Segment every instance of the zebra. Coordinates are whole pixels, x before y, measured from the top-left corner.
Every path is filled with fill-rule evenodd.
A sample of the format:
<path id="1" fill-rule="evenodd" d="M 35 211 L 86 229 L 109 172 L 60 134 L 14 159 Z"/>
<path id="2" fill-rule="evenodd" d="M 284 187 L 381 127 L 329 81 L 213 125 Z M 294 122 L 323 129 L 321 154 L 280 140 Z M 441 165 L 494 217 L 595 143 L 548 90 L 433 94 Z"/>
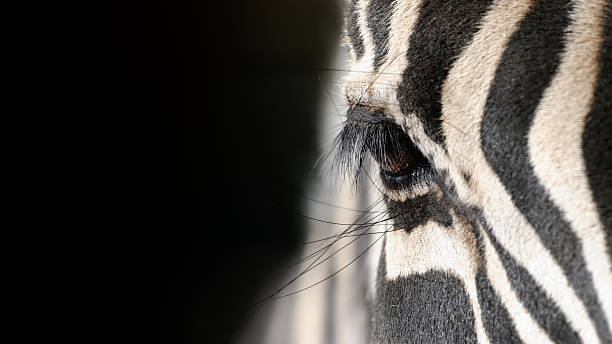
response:
<path id="1" fill-rule="evenodd" d="M 345 124 L 338 137 L 335 162 L 344 171 L 358 176 L 368 156 L 377 162 L 379 172 L 368 177 L 384 197 L 392 228 L 385 231 L 377 274 L 371 336 L 372 343 L 612 343 L 612 2 L 601 0 L 346 0 L 345 41 L 351 55 L 351 69 L 342 86 L 348 108 Z"/>

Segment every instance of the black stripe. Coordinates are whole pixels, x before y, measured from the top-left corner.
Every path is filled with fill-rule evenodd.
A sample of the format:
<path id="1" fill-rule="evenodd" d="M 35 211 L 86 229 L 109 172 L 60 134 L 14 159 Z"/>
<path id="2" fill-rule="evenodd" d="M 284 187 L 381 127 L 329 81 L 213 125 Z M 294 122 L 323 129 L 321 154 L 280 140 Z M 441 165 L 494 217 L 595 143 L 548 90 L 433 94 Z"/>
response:
<path id="1" fill-rule="evenodd" d="M 478 299 L 481 309 L 481 317 L 483 324 L 491 343 L 521 343 L 513 322 L 498 296 L 494 290 L 486 274 L 486 266 L 484 262 L 484 248 L 482 241 L 473 224 L 471 227 L 476 236 L 479 261 L 479 266 L 475 281 L 478 294 Z M 414 228 L 432 220 L 442 227 L 449 227 L 453 225 L 451 213 L 452 204 L 449 200 L 457 200 L 456 193 L 453 188 L 441 196 L 434 194 L 429 194 L 402 202 L 388 201 L 389 215 L 394 218 L 395 226 L 409 232 Z M 460 213 L 459 209 L 454 208 L 453 212 L 466 219 L 470 217 Z M 443 170 L 441 179 L 446 179 L 447 173 Z M 456 316 L 461 317 L 460 313 Z M 397 214 L 405 214 L 400 216 Z"/>
<path id="2" fill-rule="evenodd" d="M 527 136 L 538 104 L 544 91 L 551 81 L 557 70 L 564 45 L 564 32 L 570 23 L 569 14 L 571 7 L 569 1 L 547 0 L 535 2 L 518 29 L 513 35 L 496 71 L 496 74 L 487 99 L 481 130 L 481 143 L 486 159 L 500 179 L 516 206 L 534 228 L 545 246 L 560 265 L 576 293 L 585 305 L 589 315 L 595 324 L 599 338 L 604 342 L 611 342 L 609 328 L 593 285 L 592 278 L 585 265 L 581 243 L 544 188 L 540 185 L 529 160 Z M 534 317 L 544 316 L 535 313 Z"/>
<path id="3" fill-rule="evenodd" d="M 407 55 L 408 67 L 404 72 L 398 91 L 398 98 L 402 112 L 406 114 L 415 113 L 417 117 L 424 122 L 426 133 L 436 142 L 442 144 L 444 140 L 440 124 L 441 110 L 441 87 L 452 65 L 477 31 L 479 22 L 492 1 L 488 0 L 469 1 L 457 0 L 444 1 L 434 0 L 424 0 L 420 8 L 420 13 L 413 32 L 410 37 Z"/>
<path id="4" fill-rule="evenodd" d="M 468 219 L 474 219 L 479 222 L 484 231 L 478 230 L 478 226 L 470 222 L 475 239 L 479 258 L 479 265 L 476 277 L 476 284 L 482 316 L 483 324 L 492 343 L 500 342 L 504 343 L 521 341 L 515 329 L 514 324 L 487 277 L 483 236 L 487 236 L 502 263 L 512 287 L 523 304 L 537 322 L 548 334 L 550 338 L 557 342 L 568 343 L 580 343 L 581 341 L 569 324 L 565 316 L 532 277 L 527 270 L 523 267 L 499 244 L 485 218 L 481 208 L 468 206 L 459 200 L 454 184 L 451 182 L 444 185 L 445 194 L 459 206 L 454 210 L 458 215 Z M 443 170 L 441 173 L 443 181 L 448 179 L 448 172 Z"/>
<path id="5" fill-rule="evenodd" d="M 415 228 L 432 221 L 443 227 L 447 227 L 452 225 L 452 217 L 450 212 L 451 204 L 445 196 L 441 198 L 434 193 L 429 193 L 424 195 L 413 198 L 400 202 L 386 198 L 385 199 L 387 206 L 389 217 L 394 219 L 394 223 L 395 229 L 402 230 L 409 233 Z"/>
<path id="6" fill-rule="evenodd" d="M 523 305 L 531 314 L 540 327 L 547 333 L 551 340 L 557 343 L 581 343 L 581 340 L 576 332 L 572 328 L 564 315 L 552 299 L 550 299 L 525 268 L 518 264 L 514 259 L 495 238 L 492 233 L 486 222 L 482 219 L 482 223 L 488 237 L 499 257 L 505 270 L 512 287 L 521 301 Z M 493 339 L 497 328 L 492 328 L 493 334 L 489 334 Z M 487 319 L 491 322 L 495 323 L 495 319 Z M 479 287 L 479 294 L 482 289 L 487 290 Z M 500 341 L 492 340 L 492 342 L 498 342 Z M 482 238 L 478 241 L 482 242 Z M 505 337 L 498 337 L 502 339 Z"/>
<path id="7" fill-rule="evenodd" d="M 485 249 L 482 235 L 478 228 L 474 223 L 470 221 L 470 226 L 475 238 L 479 261 L 477 273 L 475 277 L 475 281 L 478 298 L 481 310 L 481 317 L 483 325 L 487 333 L 490 343 L 521 343 L 522 341 L 516 332 L 516 328 L 514 322 L 510 317 L 508 311 L 502 303 L 500 298 L 492 286 L 487 274 L 487 266 L 485 260 Z M 452 196 L 456 196 L 455 188 L 447 190 Z M 476 214 L 480 214 L 479 210 L 471 212 Z M 470 217 L 462 215 L 466 218 Z M 478 218 L 483 218 L 479 215 Z"/>
<path id="8" fill-rule="evenodd" d="M 357 5 L 357 0 L 350 0 L 349 3 L 346 15 L 346 31 L 351 43 L 354 52 L 357 59 L 359 59 L 363 56 L 365 51 L 364 47 L 364 43 L 360 32 L 358 22 Z"/>
<path id="9" fill-rule="evenodd" d="M 608 2 L 604 32 L 604 40 L 600 52 L 599 76 L 594 95 L 594 101 L 590 112 L 587 117 L 585 128 L 583 135 L 583 150 L 587 173 L 591 190 L 598 209 L 599 215 L 605 229 L 608 254 L 612 257 L 612 123 L 612 5 Z"/>
<path id="10" fill-rule="evenodd" d="M 515 326 L 506 309 L 501 302 L 500 298 L 492 287 L 491 283 L 486 274 L 486 269 L 482 263 L 477 272 L 475 279 L 479 302 L 481 310 L 481 318 L 489 339 L 490 343 L 523 343 L 516 332 Z"/>
<path id="11" fill-rule="evenodd" d="M 374 68 L 378 69 L 383 62 L 388 53 L 388 43 L 391 20 L 391 14 L 393 10 L 395 1 L 393 0 L 371 0 L 367 8 L 368 18 L 368 26 L 372 35 L 372 37 L 375 49 L 374 62 Z"/>
<path id="12" fill-rule="evenodd" d="M 386 273 L 385 268 L 386 264 L 383 246 L 379 269 L 376 306 L 374 312 L 374 328 L 372 334 L 374 343 L 476 343 L 477 338 L 474 327 L 474 317 L 471 305 L 463 284 L 458 278 L 447 273 L 438 271 L 430 271 L 423 274 L 416 274 L 398 278 L 392 281 L 385 280 Z"/>

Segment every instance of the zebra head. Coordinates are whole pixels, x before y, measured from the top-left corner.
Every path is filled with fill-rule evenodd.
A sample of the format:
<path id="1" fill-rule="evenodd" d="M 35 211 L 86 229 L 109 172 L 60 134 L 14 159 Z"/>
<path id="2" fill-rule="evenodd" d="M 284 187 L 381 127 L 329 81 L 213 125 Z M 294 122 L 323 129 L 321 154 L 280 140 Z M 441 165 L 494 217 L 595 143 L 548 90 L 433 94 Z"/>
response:
<path id="1" fill-rule="evenodd" d="M 364 154 L 373 157 L 381 171 L 372 179 L 384 197 L 393 228 L 386 233 L 379 266 L 373 321 L 373 343 L 510 342 L 612 343 L 612 136 L 612 4 L 604 0 L 474 0 L 349 0 L 346 5 L 346 39 L 352 55 L 351 70 L 343 85 L 348 106 L 347 121 L 339 137 L 339 164 L 360 170 Z"/>

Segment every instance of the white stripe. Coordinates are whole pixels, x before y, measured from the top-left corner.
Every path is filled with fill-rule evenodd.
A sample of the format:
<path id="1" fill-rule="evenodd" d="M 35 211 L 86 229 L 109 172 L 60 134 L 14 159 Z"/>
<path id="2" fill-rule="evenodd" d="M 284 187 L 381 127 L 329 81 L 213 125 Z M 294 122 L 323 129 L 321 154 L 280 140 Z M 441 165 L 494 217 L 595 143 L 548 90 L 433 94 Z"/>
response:
<path id="1" fill-rule="evenodd" d="M 599 51 L 603 36 L 603 11 L 606 1 L 598 0 L 578 0 L 571 15 L 572 21 L 566 37 L 566 48 L 562 56 L 559 72 L 555 76 L 538 107 L 529 135 L 530 158 L 536 174 L 556 205 L 560 208 L 581 242 L 587 270 L 591 273 L 594 285 L 610 328 L 612 328 L 612 269 L 606 247 L 604 229 L 599 217 L 589 186 L 582 149 L 582 138 L 586 117 L 590 109 L 597 80 Z"/>
<path id="2" fill-rule="evenodd" d="M 363 39 L 364 53 L 361 59 L 355 63 L 353 63 L 352 68 L 355 70 L 365 71 L 369 71 L 372 69 L 374 58 L 374 46 L 372 36 L 368 28 L 367 13 L 367 8 L 370 0 L 360 0 L 356 5 L 357 22 L 362 39 Z"/>
<path id="3" fill-rule="evenodd" d="M 592 343 L 598 342 L 593 324 L 584 321 L 588 316 L 584 306 L 571 288 L 565 275 L 555 260 L 546 249 L 536 233 L 513 203 L 510 197 L 496 175 L 488 165 L 481 149 L 480 140 L 480 129 L 483 111 L 489 88 L 494 77 L 496 68 L 509 39 L 528 9 L 530 1 L 496 1 L 483 20 L 480 31 L 475 35 L 471 43 L 455 63 L 443 87 L 442 96 L 442 124 L 448 147 L 450 161 L 445 161 L 445 154 L 441 151 L 433 154 L 437 158 L 436 165 L 448 167 L 450 175 L 457 187 L 458 193 L 464 201 L 481 207 L 497 239 L 517 262 L 526 268 L 536 281 L 556 303 L 585 342 Z M 473 177 L 468 185 L 462 181 L 461 174 L 464 170 L 469 172 Z"/>
<path id="4" fill-rule="evenodd" d="M 381 107 L 390 112 L 401 113 L 397 100 L 397 86 L 403 72 L 407 67 L 407 58 L 406 54 L 409 44 L 409 39 L 418 18 L 421 0 L 398 0 L 395 4 L 390 23 L 391 29 L 389 33 L 389 48 L 387 57 L 377 72 L 373 72 L 373 47 L 369 30 L 367 31 L 368 39 L 367 48 L 369 52 L 369 61 L 361 61 L 353 65 L 352 70 L 367 73 L 349 73 L 343 84 L 348 104 L 358 103 L 375 107 Z M 365 9 L 367 0 L 360 2 L 360 7 Z M 365 13 L 364 9 L 359 13 Z M 361 24 L 367 27 L 366 23 Z"/>
<path id="5" fill-rule="evenodd" d="M 500 298 L 502 303 L 507 310 L 514 323 L 516 331 L 523 342 L 538 344 L 552 343 L 548 336 L 531 316 L 529 312 L 524 308 L 511 286 L 511 284 L 507 277 L 506 272 L 497 254 L 488 237 L 484 232 L 482 228 L 479 228 L 484 243 L 487 274 L 492 286 L 496 293 Z"/>
<path id="6" fill-rule="evenodd" d="M 475 283 L 475 277 L 477 269 L 477 253 L 475 241 L 472 230 L 468 224 L 463 222 L 453 213 L 453 225 L 446 227 L 431 221 L 415 228 L 408 233 L 401 231 L 386 233 L 385 254 L 387 280 L 394 280 L 402 276 L 407 276 L 413 274 L 422 274 L 432 270 L 445 272 L 457 277 L 463 282 L 474 313 L 475 330 L 479 343 L 490 343 L 482 322 L 482 315 Z"/>

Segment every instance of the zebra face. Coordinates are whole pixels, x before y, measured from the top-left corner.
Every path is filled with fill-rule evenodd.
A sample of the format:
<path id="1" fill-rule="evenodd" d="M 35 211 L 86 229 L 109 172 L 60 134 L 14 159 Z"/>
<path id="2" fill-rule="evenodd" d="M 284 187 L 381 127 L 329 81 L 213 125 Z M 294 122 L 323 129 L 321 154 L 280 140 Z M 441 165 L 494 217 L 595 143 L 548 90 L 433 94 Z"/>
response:
<path id="1" fill-rule="evenodd" d="M 381 167 L 377 185 L 384 195 L 395 230 L 387 233 L 379 267 L 373 342 L 565 342 L 612 343 L 612 272 L 610 255 L 612 244 L 612 136 L 612 7 L 608 1 L 516 1 L 352 0 L 347 3 L 346 38 L 354 61 L 343 87 L 349 107 L 346 126 L 339 136 L 341 163 L 358 170 L 367 151 Z"/>

